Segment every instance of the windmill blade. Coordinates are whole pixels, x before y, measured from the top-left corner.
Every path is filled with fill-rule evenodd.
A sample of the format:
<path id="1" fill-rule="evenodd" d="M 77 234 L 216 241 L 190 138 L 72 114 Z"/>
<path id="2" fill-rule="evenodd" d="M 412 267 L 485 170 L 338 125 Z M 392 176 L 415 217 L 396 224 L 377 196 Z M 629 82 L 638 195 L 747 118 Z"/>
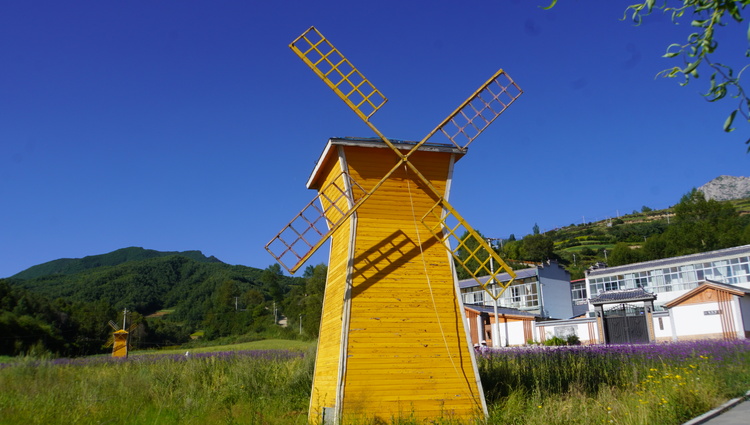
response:
<path id="1" fill-rule="evenodd" d="M 496 300 L 511 284 L 516 277 L 514 272 L 497 254 L 489 245 L 456 211 L 447 201 L 441 199 L 423 216 L 421 220 L 434 236 L 442 241 L 456 261 L 460 265 L 467 271 L 492 298 Z M 494 282 L 503 289 L 494 295 L 489 289 L 489 285 Z M 507 273 L 511 279 L 506 282 L 500 282 L 496 277 L 502 273 Z M 462 251 L 467 254 L 464 259 L 459 255 Z M 482 281 L 481 277 L 488 277 L 486 281 Z"/>
<path id="2" fill-rule="evenodd" d="M 457 148 L 465 149 L 501 114 L 524 92 L 504 70 L 500 69 L 485 83 L 478 89 L 441 123 L 437 126 L 436 130 L 440 130 Z M 434 129 L 427 138 L 434 134 Z"/>
<path id="3" fill-rule="evenodd" d="M 296 272 L 325 242 L 356 210 L 367 198 L 367 193 L 348 173 L 343 172 L 320 190 L 318 195 L 288 224 L 264 247 L 290 274 Z"/>
<path id="4" fill-rule="evenodd" d="M 265 247 L 279 263 L 293 274 L 331 235 L 348 218 L 403 164 L 407 165 L 439 200 L 426 216 L 437 212 L 439 206 L 439 227 L 429 229 L 434 235 L 448 243 L 450 238 L 460 241 L 454 232 L 463 227 L 471 239 L 476 239 L 481 249 L 487 253 L 486 260 L 478 263 L 479 267 L 472 270 L 469 265 L 479 259 L 478 252 L 472 252 L 468 261 L 458 261 L 472 276 L 491 275 L 492 279 L 501 272 L 507 272 L 515 279 L 515 274 L 505 263 L 450 205 L 432 183 L 407 159 L 440 130 L 458 148 L 464 150 L 478 136 L 523 93 L 519 86 L 501 69 L 496 72 L 453 112 L 419 142 L 403 153 L 369 121 L 370 117 L 387 102 L 387 98 L 378 90 L 314 27 L 311 27 L 289 45 L 292 50 L 359 116 L 401 160 L 356 202 L 348 202 L 349 208 L 337 209 L 336 219 L 327 218 L 326 205 L 338 205 L 319 195 L 274 238 Z M 456 228 L 445 227 L 445 219 L 454 218 L 458 224 Z M 494 273 L 488 263 L 490 258 L 498 263 L 498 272 Z M 447 247 L 455 258 L 459 249 L 464 249 L 466 245 L 459 243 L 454 251 Z M 296 259 L 295 264 L 290 267 L 282 260 L 286 257 Z M 328 231 L 324 232 L 316 227 L 321 223 L 328 224 Z M 443 227 L 451 230 L 443 237 Z M 316 202 L 320 202 L 324 210 L 317 208 Z M 311 211 L 315 212 L 310 218 L 307 214 Z M 486 290 L 486 285 L 479 284 Z"/>
<path id="5" fill-rule="evenodd" d="M 120 328 L 114 321 L 110 320 L 108 323 L 111 328 L 116 331 L 120 330 Z"/>
<path id="6" fill-rule="evenodd" d="M 404 162 L 436 133 L 440 131 L 459 149 L 464 150 L 498 117 L 514 102 L 519 98 L 523 91 L 504 70 L 500 69 L 494 74 L 482 85 L 453 112 L 449 115 L 419 142 L 405 154 L 401 153 L 369 120 L 364 121 Z M 414 171 L 419 172 L 414 167 Z"/>
<path id="7" fill-rule="evenodd" d="M 381 107 L 387 102 L 387 98 L 378 90 L 313 26 L 288 45 L 360 118 L 366 122 Z"/>
<path id="8" fill-rule="evenodd" d="M 103 346 L 103 348 L 107 348 L 112 347 L 112 346 L 114 343 L 115 342 L 114 337 L 112 334 L 108 339 L 106 343 Z"/>

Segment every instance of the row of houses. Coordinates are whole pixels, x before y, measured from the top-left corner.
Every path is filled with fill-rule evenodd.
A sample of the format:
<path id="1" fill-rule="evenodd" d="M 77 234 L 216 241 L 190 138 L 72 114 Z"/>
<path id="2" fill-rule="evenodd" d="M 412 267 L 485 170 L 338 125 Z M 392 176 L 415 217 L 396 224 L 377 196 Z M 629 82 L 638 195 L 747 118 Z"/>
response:
<path id="1" fill-rule="evenodd" d="M 750 244 L 709 252 L 613 267 L 599 263 L 588 270 L 585 279 L 571 281 L 569 273 L 554 261 L 516 272 L 517 277 L 496 301 L 473 279 L 459 280 L 459 288 L 466 313 L 467 324 L 474 344 L 486 343 L 495 347 L 542 343 L 553 337 L 565 339 L 573 335 L 584 344 L 607 343 L 638 343 L 713 338 L 727 339 L 750 338 Z M 502 284 L 511 280 L 506 273 L 497 277 L 501 285 L 490 283 L 487 287 L 491 293 L 500 293 Z"/>

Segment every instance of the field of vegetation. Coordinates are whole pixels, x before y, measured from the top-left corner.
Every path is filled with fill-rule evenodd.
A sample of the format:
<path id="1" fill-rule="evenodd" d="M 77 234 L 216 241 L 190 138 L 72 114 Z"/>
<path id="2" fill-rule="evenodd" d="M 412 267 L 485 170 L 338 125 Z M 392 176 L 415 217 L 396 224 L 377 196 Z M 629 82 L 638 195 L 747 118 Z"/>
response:
<path id="1" fill-rule="evenodd" d="M 96 423 L 119 424 L 306 424 L 315 349 L 295 346 L 284 349 L 253 349 L 264 345 L 241 345 L 239 350 L 172 354 L 134 355 L 125 360 L 116 360 L 105 356 L 70 359 L 16 359 L 0 366 L 0 424 Z M 474 423 L 531 424 L 679 424 L 750 390 L 750 341 L 706 341 L 651 345 L 533 347 L 485 351 L 477 357 L 489 410 L 489 419 L 478 418 Z M 419 423 L 409 418 L 393 418 L 391 424 L 410 424 Z M 437 420 L 444 424 L 455 423 L 448 420 Z"/>

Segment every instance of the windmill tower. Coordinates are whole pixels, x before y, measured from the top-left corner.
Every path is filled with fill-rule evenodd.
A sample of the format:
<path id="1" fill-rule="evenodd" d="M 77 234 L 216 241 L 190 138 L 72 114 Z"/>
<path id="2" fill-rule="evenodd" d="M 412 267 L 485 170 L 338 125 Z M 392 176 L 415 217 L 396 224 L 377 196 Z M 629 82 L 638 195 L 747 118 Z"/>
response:
<path id="1" fill-rule="evenodd" d="M 113 346 L 112 357 L 127 357 L 129 348 L 129 335 L 138 325 L 132 324 L 126 331 L 125 326 L 126 326 L 127 308 L 123 312 L 123 323 L 122 328 L 111 319 L 108 323 L 113 330 L 113 335 L 104 347 Z"/>
<path id="2" fill-rule="evenodd" d="M 290 44 L 291 49 L 366 123 L 378 138 L 329 140 L 306 186 L 319 193 L 265 248 L 292 274 L 328 239 L 332 240 L 310 408 L 311 423 L 339 423 L 360 420 L 455 418 L 464 420 L 487 414 L 473 351 L 467 337 L 463 309 L 456 283 L 454 259 L 474 277 L 508 273 L 514 278 L 514 273 L 447 201 L 454 163 L 466 153 L 467 146 L 523 92 L 502 69 L 496 73 L 421 141 L 410 142 L 387 139 L 369 120 L 388 100 L 313 26 Z M 448 137 L 450 144 L 427 143 L 438 131 Z"/>

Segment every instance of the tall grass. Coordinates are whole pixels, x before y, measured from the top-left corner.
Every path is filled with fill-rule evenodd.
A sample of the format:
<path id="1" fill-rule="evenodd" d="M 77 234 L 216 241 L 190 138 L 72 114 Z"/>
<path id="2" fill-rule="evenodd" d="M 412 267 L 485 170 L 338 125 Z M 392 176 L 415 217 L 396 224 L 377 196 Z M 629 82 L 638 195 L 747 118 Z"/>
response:
<path id="1" fill-rule="evenodd" d="M 230 424 L 237 423 L 258 425 L 305 424 L 312 380 L 314 347 L 306 352 L 295 350 L 261 350 L 163 355 L 133 356 L 126 360 L 115 360 L 108 357 L 42 360 L 28 359 L 0 365 L 0 424 Z M 490 350 L 478 355 L 479 370 L 488 403 L 489 417 L 473 420 L 471 425 L 500 424 L 680 424 L 750 389 L 750 341 L 705 341 L 688 343 L 628 346 L 542 347 Z M 406 425 L 423 423 L 409 418 L 396 418 L 391 424 Z M 436 418 L 434 424 L 458 424 L 453 420 Z"/>
<path id="2" fill-rule="evenodd" d="M 0 370 L 0 423 L 17 424 L 83 423 L 130 424 L 305 424 L 312 377 L 313 355 L 286 351 L 198 353 L 194 355 L 138 356 L 119 361 L 101 357 L 97 358 L 50 361 L 27 361 L 8 365 Z"/>
<path id="3" fill-rule="evenodd" d="M 750 387 L 750 340 L 736 341 L 700 341 L 674 344 L 564 347 L 543 347 L 488 351 L 479 356 L 480 373 L 490 409 L 490 423 L 518 424 L 597 424 L 606 423 L 637 424 L 678 424 L 707 411 L 728 399 L 745 393 Z"/>

